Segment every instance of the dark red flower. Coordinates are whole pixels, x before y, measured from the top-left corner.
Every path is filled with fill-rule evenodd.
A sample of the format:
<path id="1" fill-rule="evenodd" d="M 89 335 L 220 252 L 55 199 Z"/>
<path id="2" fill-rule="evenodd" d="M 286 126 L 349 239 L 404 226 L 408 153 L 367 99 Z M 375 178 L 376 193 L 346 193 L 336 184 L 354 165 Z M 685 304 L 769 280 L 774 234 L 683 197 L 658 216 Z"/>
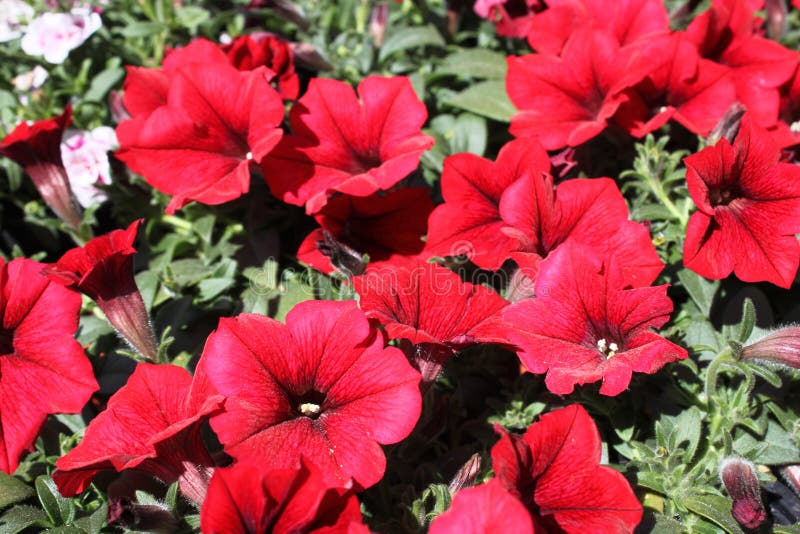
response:
<path id="1" fill-rule="evenodd" d="M 250 180 L 249 166 L 260 161 L 275 145 L 283 134 L 279 127 L 284 115 L 282 100 L 268 83 L 272 75 L 264 68 L 251 71 L 240 71 L 222 62 L 204 63 L 188 63 L 168 75 L 167 103 L 154 109 L 161 86 L 160 75 L 151 73 L 153 91 L 138 96 L 134 108 L 143 112 L 120 124 L 117 129 L 120 146 L 117 156 L 133 170 L 143 175 L 152 186 L 173 197 L 165 210 L 170 214 L 192 200 L 214 205 L 233 200 L 249 190 Z"/>
<path id="2" fill-rule="evenodd" d="M 714 128 L 736 99 L 736 92 L 729 68 L 700 57 L 696 47 L 685 38 L 684 34 L 677 32 L 670 35 L 651 39 L 640 45 L 636 61 L 641 63 L 641 68 L 650 68 L 648 75 L 629 92 L 630 100 L 622 104 L 614 118 L 634 136 L 641 137 L 657 129 L 672 118 L 694 133 L 705 136 Z"/>
<path id="3" fill-rule="evenodd" d="M 58 217 L 71 229 L 77 231 L 82 219 L 80 209 L 73 195 L 67 174 L 62 161 L 60 147 L 64 130 L 71 122 L 71 106 L 66 106 L 62 114 L 45 120 L 38 121 L 30 125 L 23 121 L 0 142 L 0 155 L 11 159 L 24 168 L 34 183 L 42 198 Z"/>
<path id="4" fill-rule="evenodd" d="M 748 529 L 757 529 L 767 520 L 767 514 L 761 496 L 761 490 L 754 464 L 742 458 L 732 457 L 724 459 L 720 466 L 720 476 L 726 490 L 733 500 L 731 512 L 735 520 Z"/>
<path id="5" fill-rule="evenodd" d="M 477 265 L 485 269 L 496 270 L 519 248 L 519 240 L 502 232 L 503 228 L 509 224 L 502 219 L 500 208 L 505 191 L 524 174 L 538 175 L 550 172 L 550 161 L 546 152 L 536 140 L 517 140 L 506 144 L 501 149 L 495 162 L 467 153 L 453 155 L 445 159 L 441 180 L 441 187 L 444 203 L 436 207 L 430 217 L 425 254 L 445 257 L 463 254 Z"/>
<path id="6" fill-rule="evenodd" d="M 461 490 L 456 494 L 449 509 L 435 518 L 430 527 L 429 534 L 448 534 L 457 532 L 461 534 L 489 534 L 495 532 L 513 532 L 519 534 L 534 534 L 532 517 L 520 500 L 506 489 L 498 479 L 493 479 L 476 487 Z"/>
<path id="7" fill-rule="evenodd" d="M 208 488 L 208 493 L 201 511 L 201 531 L 205 534 L 225 534 L 298 533 L 369 532 L 363 525 L 358 499 L 348 489 L 328 484 L 319 470 L 311 464 L 302 462 L 292 468 L 270 469 L 261 461 L 237 462 L 233 467 L 216 469 Z"/>
<path id="8" fill-rule="evenodd" d="M 168 484 L 177 481 L 183 494 L 198 504 L 202 502 L 214 463 L 202 442 L 200 435 L 201 424 L 206 418 L 222 409 L 223 399 L 219 395 L 206 396 L 202 394 L 202 388 L 192 387 L 192 378 L 188 371 L 175 365 L 140 363 L 125 385 L 111 397 L 105 410 L 91 421 L 80 444 L 57 461 L 53 477 L 62 495 L 69 496 L 82 492 L 99 472 L 112 469 L 118 471 L 133 469 L 145 472 Z"/>
<path id="9" fill-rule="evenodd" d="M 790 80 L 780 88 L 780 104 L 779 121 L 773 126 L 768 128 L 776 144 L 781 148 L 791 147 L 800 143 L 800 77 L 798 69 Z"/>
<path id="10" fill-rule="evenodd" d="M 433 145 L 434 139 L 420 131 L 428 116 L 425 106 L 417 97 L 408 78 L 400 76 L 388 78 L 369 76 L 358 85 L 358 94 L 346 83 L 330 79 L 313 78 L 305 95 L 295 104 L 290 113 L 292 135 L 286 136 L 262 163 L 265 178 L 274 195 L 291 204 L 304 205 L 309 214 L 318 213 L 334 191 L 362 197 L 390 188 L 417 168 L 422 153 Z"/>
<path id="11" fill-rule="evenodd" d="M 770 127 L 777 123 L 780 103 L 779 88 L 791 78 L 798 64 L 799 54 L 755 33 L 764 21 L 755 17 L 753 8 L 742 0 L 713 0 L 711 8 L 695 18 L 686 30 L 686 37 L 696 44 L 702 56 L 728 67 L 732 70 L 737 100 L 742 103 L 760 126 Z"/>
<path id="12" fill-rule="evenodd" d="M 83 247 L 78 247 L 69 251 L 55 264 L 44 269 L 44 273 L 53 281 L 85 294 L 95 301 L 118 332 L 138 351 L 147 358 L 153 361 L 157 360 L 157 346 L 144 302 L 135 281 L 133 271 L 133 261 L 136 250 L 133 246 L 142 219 L 137 219 L 125 230 L 115 230 L 105 235 L 92 239 Z"/>
<path id="13" fill-rule="evenodd" d="M 536 532 L 561 532 L 572 533 L 595 532 L 632 532 L 642 518 L 642 507 L 623 475 L 612 468 L 599 465 L 602 446 L 597 428 L 588 413 L 578 404 L 546 413 L 521 436 L 512 435 L 497 427 L 501 437 L 491 452 L 496 479 L 526 506 L 532 517 Z"/>
<path id="14" fill-rule="evenodd" d="M 397 443 L 411 432 L 420 414 L 419 374 L 410 367 L 402 353 L 394 347 L 384 348 L 384 341 L 353 302 L 307 301 L 297 305 L 287 316 L 285 325 L 261 315 L 245 314 L 221 320 L 217 329 L 208 339 L 195 375 L 226 397 L 225 412 L 213 417 L 211 423 L 226 451 L 238 461 L 253 459 L 277 469 L 292 468 L 302 455 L 321 468 L 326 481 L 340 484 L 352 477 L 359 487 L 369 487 L 382 478 L 385 468 L 385 457 L 379 444 Z"/>
<path id="15" fill-rule="evenodd" d="M 294 100 L 298 97 L 300 88 L 299 78 L 295 70 L 292 51 L 288 42 L 273 35 L 265 34 L 263 35 L 245 35 L 237 38 L 229 44 L 222 47 L 232 65 L 240 70 L 252 70 L 261 66 L 265 66 L 275 73 L 278 91 L 285 100 Z"/>
<path id="16" fill-rule="evenodd" d="M 509 98 L 520 111 L 512 117 L 510 132 L 517 137 L 532 136 L 537 138 L 548 151 L 570 146 L 577 146 L 600 134 L 621 104 L 629 99 L 624 91 L 641 80 L 648 72 L 643 69 L 632 70 L 629 65 L 630 53 L 622 49 L 614 36 L 604 31 L 585 28 L 571 34 L 560 57 L 547 54 L 533 54 L 522 56 L 509 56 L 506 83 Z"/>
<path id="17" fill-rule="evenodd" d="M 343 195 L 332 198 L 314 218 L 321 226 L 306 237 L 297 253 L 297 259 L 329 275 L 334 269 L 330 257 L 319 251 L 318 243 L 324 240 L 323 232 L 327 231 L 335 238 L 361 254 L 368 254 L 371 262 L 390 260 L 398 255 L 414 255 L 420 252 L 424 245 L 422 238 L 426 232 L 428 216 L 433 209 L 433 204 L 427 187 L 415 187 L 394 191 L 383 195 L 377 194 L 367 197 L 354 197 Z"/>
<path id="18" fill-rule="evenodd" d="M 539 52 L 558 55 L 571 34 L 581 27 L 590 27 L 605 30 L 615 37 L 621 45 L 627 45 L 645 40 L 656 35 L 669 33 L 668 13 L 660 0 L 620 0 L 610 3 L 604 0 L 547 0 L 547 9 L 532 19 L 528 29 L 527 38 L 530 46 Z"/>
<path id="19" fill-rule="evenodd" d="M 627 388 L 633 372 L 654 373 L 666 363 L 688 357 L 685 350 L 650 330 L 665 325 L 673 308 L 672 302 L 666 295 L 667 286 L 629 288 L 615 256 L 608 254 L 603 257 L 589 249 L 573 244 L 562 247 L 542 264 L 536 280 L 536 298 L 522 300 L 507 307 L 502 314 L 507 326 L 507 339 L 519 348 L 518 355 L 528 371 L 547 374 L 546 387 L 555 394 L 571 394 L 575 385 L 603 380 L 600 394 L 617 395 Z"/>
<path id="20" fill-rule="evenodd" d="M 724 137 L 715 145 L 685 159 L 689 192 L 698 209 L 689 220 L 684 247 L 684 265 L 706 278 L 722 279 L 734 272 L 739 279 L 747 282 L 768 281 L 786 289 L 791 286 L 800 263 L 800 247 L 795 236 L 800 230 L 800 166 L 779 162 L 780 151 L 767 132 L 754 124 L 748 112 L 742 119 L 738 135 L 732 146 Z"/>
<path id="21" fill-rule="evenodd" d="M 49 281 L 41 272 L 44 265 L 28 259 L 16 259 L 7 263 L 0 258 L 0 311 L 2 318 L 0 329 L 0 452 L 0 470 L 10 474 L 17 468 L 21 454 L 32 449 L 40 428 L 50 413 L 79 413 L 92 393 L 98 389 L 90 363 L 80 345 L 74 338 L 78 328 L 81 300 L 79 295 Z"/>

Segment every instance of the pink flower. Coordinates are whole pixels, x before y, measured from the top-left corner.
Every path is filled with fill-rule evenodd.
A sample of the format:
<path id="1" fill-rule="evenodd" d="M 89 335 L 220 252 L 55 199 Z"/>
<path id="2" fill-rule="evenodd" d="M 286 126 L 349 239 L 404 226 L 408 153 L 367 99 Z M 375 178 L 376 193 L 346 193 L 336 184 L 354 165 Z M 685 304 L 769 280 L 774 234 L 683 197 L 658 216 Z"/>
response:
<path id="1" fill-rule="evenodd" d="M 102 26 L 100 15 L 93 11 L 87 6 L 74 8 L 68 13 L 45 13 L 34 19 L 27 28 L 24 36 L 21 41 L 22 50 L 27 54 L 36 56 L 43 55 L 45 60 L 54 64 L 59 64 L 65 61 L 70 51 L 78 47 Z"/>
<path id="2" fill-rule="evenodd" d="M 62 160 L 68 176 L 71 188 L 77 200 L 84 208 L 105 201 L 107 197 L 106 193 L 94 186 L 100 184 L 107 185 L 111 183 L 111 175 L 108 157 L 108 152 L 117 149 L 117 140 L 113 129 L 109 127 L 101 127 L 88 131 L 69 129 L 65 132 L 61 144 L 61 152 Z"/>

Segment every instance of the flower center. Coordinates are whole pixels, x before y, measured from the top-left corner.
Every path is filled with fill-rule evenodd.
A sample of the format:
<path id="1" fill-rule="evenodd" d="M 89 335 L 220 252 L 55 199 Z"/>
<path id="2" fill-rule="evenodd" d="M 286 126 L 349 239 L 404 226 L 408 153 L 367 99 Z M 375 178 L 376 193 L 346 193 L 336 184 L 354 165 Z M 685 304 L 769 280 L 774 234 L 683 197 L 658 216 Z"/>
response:
<path id="1" fill-rule="evenodd" d="M 712 207 L 721 206 L 726 206 L 729 204 L 739 196 L 735 191 L 728 189 L 711 189 L 709 192 L 709 200 Z"/>
<path id="2" fill-rule="evenodd" d="M 13 342 L 13 331 L 2 329 L 0 329 L 0 355 L 12 354 L 14 353 Z"/>
<path id="3" fill-rule="evenodd" d="M 597 350 L 607 359 L 608 359 L 616 355 L 616 353 L 620 350 L 618 344 L 615 342 L 608 342 L 605 338 L 601 338 L 596 342 Z"/>
<path id="4" fill-rule="evenodd" d="M 303 394 L 289 398 L 295 417 L 307 417 L 311 419 L 316 419 L 322 414 L 324 403 L 326 397 L 324 393 L 315 390 L 311 390 Z"/>
<path id="5" fill-rule="evenodd" d="M 319 415 L 321 408 L 318 404 L 310 403 L 302 403 L 299 408 L 300 413 L 308 417 L 315 417 Z"/>

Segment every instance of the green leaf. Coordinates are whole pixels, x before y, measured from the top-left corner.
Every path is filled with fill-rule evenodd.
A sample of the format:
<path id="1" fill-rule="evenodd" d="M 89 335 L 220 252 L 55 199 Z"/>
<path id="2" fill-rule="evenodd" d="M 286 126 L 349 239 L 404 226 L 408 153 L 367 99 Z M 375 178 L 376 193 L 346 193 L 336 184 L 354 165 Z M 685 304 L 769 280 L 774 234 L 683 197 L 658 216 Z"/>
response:
<path id="1" fill-rule="evenodd" d="M 460 50 L 445 57 L 437 72 L 464 77 L 486 79 L 505 80 L 507 69 L 507 63 L 505 54 L 485 49 L 470 49 L 468 50 Z"/>
<path id="2" fill-rule="evenodd" d="M 800 534 L 800 523 L 797 523 L 793 525 L 773 525 L 773 534 Z"/>
<path id="3" fill-rule="evenodd" d="M 120 67 L 112 67 L 104 70 L 94 77 L 87 92 L 83 96 L 84 100 L 89 101 L 104 102 L 106 96 L 109 92 L 125 75 L 125 70 Z"/>
<path id="4" fill-rule="evenodd" d="M 35 486 L 38 498 L 51 522 L 57 526 L 71 523 L 74 519 L 76 510 L 74 505 L 71 499 L 64 498 L 60 493 L 55 483 L 51 477 L 45 475 L 41 475 L 35 479 Z"/>
<path id="5" fill-rule="evenodd" d="M 380 49 L 378 60 L 382 62 L 387 58 L 399 51 L 427 46 L 432 46 L 441 48 L 445 46 L 445 42 L 438 30 L 432 25 L 420 26 L 422 27 L 401 28 L 390 33 Z"/>
<path id="6" fill-rule="evenodd" d="M 693 406 L 685 410 L 676 416 L 663 416 L 656 426 L 662 425 L 667 434 L 666 445 L 670 452 L 674 451 L 686 443 L 683 459 L 685 463 L 690 463 L 700 443 L 702 428 L 702 413 L 697 407 Z"/>
<path id="7" fill-rule="evenodd" d="M 704 315 L 708 318 L 714 297 L 719 287 L 719 281 L 711 282 L 701 277 L 692 271 L 684 268 L 677 273 L 679 279 L 689 295 Z"/>
<path id="8" fill-rule="evenodd" d="M 738 340 L 741 343 L 745 343 L 749 338 L 752 333 L 756 320 L 756 314 L 754 302 L 749 298 L 745 298 L 743 305 L 743 313 Z"/>
<path id="9" fill-rule="evenodd" d="M 462 113 L 455 122 L 453 136 L 450 143 L 451 147 L 451 154 L 467 152 L 480 156 L 483 155 L 486 149 L 488 134 L 486 122 L 484 118 L 468 113 Z"/>
<path id="10" fill-rule="evenodd" d="M 37 507 L 24 505 L 17 505 L 5 512 L 0 518 L 0 531 L 4 534 L 16 534 L 28 528 L 37 527 L 41 527 L 45 528 L 54 526 L 47 520 L 47 516 L 43 510 Z"/>
<path id="11" fill-rule="evenodd" d="M 732 502 L 727 498 L 715 495 L 696 495 L 684 498 L 682 501 L 683 506 L 695 513 L 710 520 L 730 534 L 745 534 L 737 522 L 730 513 Z"/>
<path id="12" fill-rule="evenodd" d="M 206 9 L 196 6 L 187 5 L 180 7 L 175 10 L 176 21 L 181 26 L 188 29 L 193 33 L 197 33 L 197 27 L 204 22 L 209 19 L 209 13 Z"/>
<path id="13" fill-rule="evenodd" d="M 125 26 L 119 33 L 126 38 L 132 38 L 147 37 L 158 34 L 166 30 L 166 28 L 163 24 L 156 22 L 134 22 Z"/>
<path id="14" fill-rule="evenodd" d="M 662 514 L 654 513 L 655 521 L 649 534 L 682 534 L 684 531 L 684 526 L 679 522 Z"/>
<path id="15" fill-rule="evenodd" d="M 75 520 L 74 524 L 89 534 L 99 534 L 107 522 L 108 514 L 108 507 L 107 503 L 103 503 L 96 511 L 89 515 Z"/>
<path id="16" fill-rule="evenodd" d="M 31 487 L 20 480 L 12 476 L 0 471 L 0 509 L 24 500 L 32 496 L 35 492 Z"/>
<path id="17" fill-rule="evenodd" d="M 763 451 L 757 456 L 749 458 L 755 462 L 766 465 L 772 465 L 795 464 L 800 463 L 800 449 L 795 445 L 790 433 L 783 429 L 779 423 L 770 419 L 768 423 L 766 432 L 762 438 L 758 439 L 745 432 L 734 441 L 733 445 L 736 452 L 744 455 L 744 451 L 751 450 L 758 444 L 766 445 Z"/>
<path id="18" fill-rule="evenodd" d="M 518 111 L 508 98 L 505 88 L 505 81 L 490 80 L 477 83 L 445 100 L 445 104 L 502 122 L 510 122 L 510 117 Z"/>

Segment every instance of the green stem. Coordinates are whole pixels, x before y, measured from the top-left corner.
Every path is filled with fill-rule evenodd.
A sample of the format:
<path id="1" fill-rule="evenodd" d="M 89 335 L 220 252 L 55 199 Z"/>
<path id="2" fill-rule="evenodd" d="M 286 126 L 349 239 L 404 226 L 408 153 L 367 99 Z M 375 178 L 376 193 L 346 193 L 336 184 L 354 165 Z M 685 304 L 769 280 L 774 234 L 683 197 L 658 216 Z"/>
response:
<path id="1" fill-rule="evenodd" d="M 171 226 L 182 233 L 184 235 L 190 235 L 192 228 L 192 223 L 178 217 L 171 215 L 162 215 L 161 221 Z"/>
<path id="2" fill-rule="evenodd" d="M 733 358 L 733 354 L 731 348 L 726 348 L 717 355 L 707 368 L 704 388 L 706 404 L 710 405 L 712 396 L 716 389 L 717 378 L 721 365 Z"/>

